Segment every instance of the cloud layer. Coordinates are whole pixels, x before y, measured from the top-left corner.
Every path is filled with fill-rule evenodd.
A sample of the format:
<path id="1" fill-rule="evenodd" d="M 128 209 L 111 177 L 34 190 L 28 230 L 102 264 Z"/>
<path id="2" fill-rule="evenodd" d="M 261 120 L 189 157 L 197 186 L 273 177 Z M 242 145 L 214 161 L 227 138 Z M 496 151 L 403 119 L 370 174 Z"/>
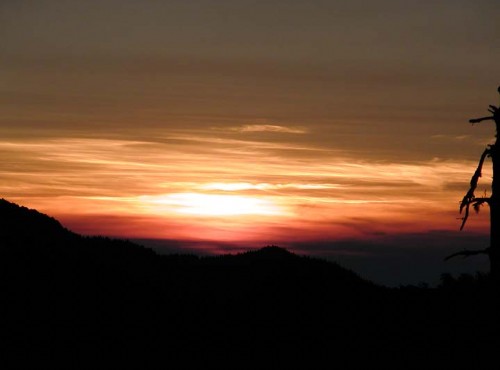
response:
<path id="1" fill-rule="evenodd" d="M 5 197 L 42 210 L 68 221 L 84 215 L 113 216 L 117 221 L 107 232 L 123 237 L 242 240 L 264 243 L 282 243 L 290 239 L 307 241 L 324 239 L 339 240 L 356 238 L 373 239 L 383 235 L 410 232 L 424 232 L 435 229 L 454 230 L 459 224 L 457 210 L 459 201 L 466 190 L 474 163 L 469 161 L 452 161 L 436 160 L 408 163 L 363 160 L 338 151 L 332 155 L 331 149 L 297 144 L 292 141 L 259 141 L 246 139 L 240 131 L 222 138 L 214 136 L 211 128 L 194 134 L 187 131 L 164 132 L 152 141 L 143 140 L 82 138 L 14 139 L 0 141 L 0 152 L 4 160 L 0 167 L 0 190 Z M 485 232 L 487 228 L 487 210 L 477 217 L 472 217 L 469 226 L 472 230 Z M 87 233 L 106 233 L 105 226 L 92 230 L 91 226 L 70 222 L 74 229 Z M 489 191 L 489 183 L 481 185 L 481 191 Z M 184 225 L 166 228 L 157 226 L 162 222 L 166 225 Z M 140 219 L 155 219 L 149 226 Z M 141 223 L 141 228 L 134 227 L 133 222 Z"/>

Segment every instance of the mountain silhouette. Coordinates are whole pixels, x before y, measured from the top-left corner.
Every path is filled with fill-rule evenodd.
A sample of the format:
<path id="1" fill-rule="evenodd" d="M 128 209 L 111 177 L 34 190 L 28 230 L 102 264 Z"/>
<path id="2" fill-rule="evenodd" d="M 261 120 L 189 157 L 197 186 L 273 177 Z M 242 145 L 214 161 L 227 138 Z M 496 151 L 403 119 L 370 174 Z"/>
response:
<path id="1" fill-rule="evenodd" d="M 40 245 L 46 245 L 56 241 L 64 241 L 69 240 L 75 235 L 66 229 L 56 220 L 35 210 L 29 209 L 9 202 L 4 199 L 0 199 L 0 217 L 1 221 L 0 236 L 3 248 L 18 245 L 28 247 L 34 244 Z"/>
<path id="2" fill-rule="evenodd" d="M 194 256 L 159 256 L 149 249 L 128 241 L 99 237 L 83 237 L 66 229 L 55 219 L 37 211 L 22 207 L 2 199 L 0 203 L 0 216 L 3 220 L 0 232 L 3 254 L 24 255 L 28 259 L 51 258 L 60 264 L 66 262 L 90 263 L 85 268 L 105 265 L 109 268 L 120 268 L 130 273 L 134 273 L 138 270 L 157 270 L 160 263 L 179 274 L 194 273 L 198 270 L 213 270 L 213 279 L 218 279 L 215 270 L 243 270 L 248 269 L 248 273 L 265 273 L 278 275 L 291 275 L 285 278 L 294 280 L 293 274 L 301 271 L 311 279 L 315 273 L 320 280 L 328 275 L 330 280 L 338 285 L 347 284 L 351 286 L 373 286 L 369 282 L 362 279 L 356 274 L 341 267 L 334 263 L 298 256 L 280 247 L 270 246 L 257 250 L 238 254 L 199 258 Z"/>
<path id="3" fill-rule="evenodd" d="M 77 364 L 107 363 L 111 366 L 144 368 L 161 366 L 187 367 L 214 364 L 237 368 L 252 364 L 278 367 L 296 365 L 312 368 L 326 361 L 339 368 L 356 368 L 362 365 L 397 364 L 399 368 L 413 365 L 466 364 L 476 368 L 498 344 L 496 306 L 490 293 L 474 289 L 462 290 L 448 277 L 450 288 L 424 289 L 413 287 L 390 289 L 378 286 L 333 262 L 297 255 L 275 245 L 234 255 L 203 257 L 191 255 L 158 255 L 151 250 L 131 242 L 101 237 L 84 237 L 65 229 L 56 219 L 1 199 L 0 204 L 0 286 L 5 314 L 0 317 L 3 333 L 9 340 L 5 351 L 15 357 L 20 369 L 23 362 Z"/>

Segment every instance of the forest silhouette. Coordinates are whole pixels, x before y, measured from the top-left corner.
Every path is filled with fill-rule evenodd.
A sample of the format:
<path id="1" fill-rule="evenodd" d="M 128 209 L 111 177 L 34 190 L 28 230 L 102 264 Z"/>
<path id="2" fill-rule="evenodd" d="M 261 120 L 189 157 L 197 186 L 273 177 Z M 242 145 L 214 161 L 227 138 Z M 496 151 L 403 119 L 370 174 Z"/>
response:
<path id="1" fill-rule="evenodd" d="M 4 351 L 18 368 L 26 368 L 26 363 L 60 365 L 69 368 L 109 364 L 116 368 L 124 367 L 147 368 L 151 367 L 228 366 L 235 368 L 251 366 L 280 367 L 298 365 L 316 368 L 322 364 L 330 368 L 358 368 L 362 366 L 394 366 L 400 368 L 451 368 L 456 365 L 482 369 L 498 350 L 498 302 L 487 275 L 453 277 L 445 274 L 439 287 L 407 286 L 396 288 L 383 287 L 366 280 L 333 262 L 296 255 L 276 246 L 234 255 L 203 257 L 192 255 L 159 255 L 149 249 L 127 241 L 98 237 L 83 237 L 66 229 L 54 218 L 0 199 L 0 275 L 4 313 L 1 317 L 3 337 L 8 339 Z"/>

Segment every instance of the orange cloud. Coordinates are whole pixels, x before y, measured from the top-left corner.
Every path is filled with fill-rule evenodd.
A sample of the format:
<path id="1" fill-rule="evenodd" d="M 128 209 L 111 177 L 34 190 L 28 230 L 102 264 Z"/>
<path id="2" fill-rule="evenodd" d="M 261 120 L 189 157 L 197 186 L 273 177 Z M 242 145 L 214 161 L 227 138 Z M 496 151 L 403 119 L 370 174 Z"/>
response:
<path id="1" fill-rule="evenodd" d="M 244 125 L 240 127 L 233 128 L 231 129 L 235 131 L 246 132 L 275 132 L 280 133 L 299 134 L 303 134 L 307 132 L 306 128 L 287 127 L 278 125 L 262 124 L 251 124 L 247 125 Z"/>
<path id="2" fill-rule="evenodd" d="M 457 210 L 459 201 L 467 189 L 471 171 L 475 166 L 473 162 L 433 160 L 424 162 L 402 163 L 361 160 L 346 153 L 336 156 L 309 157 L 308 150 L 314 150 L 321 154 L 322 149 L 306 146 L 302 149 L 288 143 L 245 142 L 230 137 L 223 140 L 214 140 L 209 132 L 192 136 L 175 132 L 152 141 L 142 140 L 80 138 L 18 139 L 0 141 L 0 153 L 4 159 L 0 166 L 0 190 L 4 197 L 61 218 L 77 231 L 88 234 L 112 234 L 116 236 L 162 238 L 201 238 L 230 241 L 253 240 L 265 243 L 293 239 L 301 240 L 318 239 L 372 238 L 385 233 L 420 232 L 436 229 L 453 230 L 459 226 Z M 470 220 L 468 227 L 475 231 L 487 231 L 487 211 Z M 295 155 L 287 158 L 279 152 L 269 155 L 273 144 L 277 147 L 294 147 Z M 253 155 L 241 155 L 241 142 L 251 148 Z M 490 185 L 485 185 L 482 190 L 487 191 Z M 105 221 L 95 223 L 92 218 Z M 486 168 L 484 178 L 489 176 Z"/>

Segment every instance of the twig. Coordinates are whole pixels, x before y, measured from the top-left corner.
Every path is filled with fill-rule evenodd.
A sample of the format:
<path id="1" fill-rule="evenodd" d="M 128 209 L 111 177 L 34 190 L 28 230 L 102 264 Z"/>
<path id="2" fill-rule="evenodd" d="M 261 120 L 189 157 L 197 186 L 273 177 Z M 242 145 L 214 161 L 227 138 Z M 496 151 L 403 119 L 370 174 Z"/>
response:
<path id="1" fill-rule="evenodd" d="M 475 119 L 471 119 L 468 121 L 472 124 L 478 123 L 486 120 L 494 120 L 494 117 L 492 116 L 486 116 L 488 117 L 483 117 Z"/>
<path id="2" fill-rule="evenodd" d="M 464 251 L 454 253 L 448 256 L 443 260 L 446 261 L 450 259 L 458 256 L 462 256 L 465 258 L 469 257 L 470 256 L 481 254 L 485 254 L 489 255 L 490 251 L 490 250 L 489 246 L 488 248 L 481 250 L 472 250 L 474 251 L 468 250 L 462 250 Z"/>

